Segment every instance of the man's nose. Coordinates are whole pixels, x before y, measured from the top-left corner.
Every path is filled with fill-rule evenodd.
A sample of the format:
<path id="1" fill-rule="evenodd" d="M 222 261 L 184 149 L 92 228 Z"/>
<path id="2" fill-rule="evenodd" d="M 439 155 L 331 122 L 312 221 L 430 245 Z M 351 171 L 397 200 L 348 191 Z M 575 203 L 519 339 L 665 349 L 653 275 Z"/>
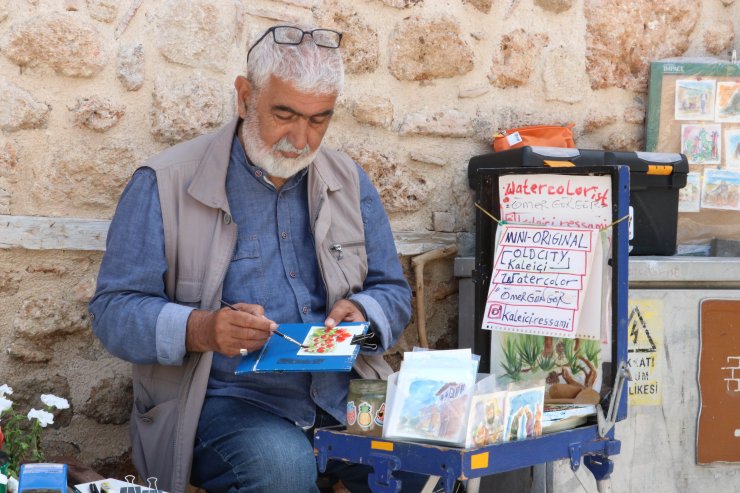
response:
<path id="1" fill-rule="evenodd" d="M 297 118 L 293 125 L 289 134 L 289 141 L 297 150 L 301 150 L 305 148 L 308 143 L 308 138 L 309 126 L 307 120 L 303 118 Z"/>

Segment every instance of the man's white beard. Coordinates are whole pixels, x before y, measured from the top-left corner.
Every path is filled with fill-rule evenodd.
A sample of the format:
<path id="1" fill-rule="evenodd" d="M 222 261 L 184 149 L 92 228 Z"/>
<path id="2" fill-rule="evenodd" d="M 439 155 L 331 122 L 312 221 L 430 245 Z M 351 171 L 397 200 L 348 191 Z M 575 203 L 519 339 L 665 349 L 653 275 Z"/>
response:
<path id="1" fill-rule="evenodd" d="M 286 136 L 281 139 L 270 148 L 265 144 L 260 135 L 256 112 L 248 111 L 242 126 L 242 139 L 246 153 L 252 163 L 262 168 L 271 176 L 284 179 L 289 178 L 308 166 L 313 160 L 318 150 L 312 152 L 308 144 L 302 149 L 297 149 L 291 144 Z M 291 158 L 280 155 L 281 152 L 294 153 L 299 155 L 295 158 Z"/>

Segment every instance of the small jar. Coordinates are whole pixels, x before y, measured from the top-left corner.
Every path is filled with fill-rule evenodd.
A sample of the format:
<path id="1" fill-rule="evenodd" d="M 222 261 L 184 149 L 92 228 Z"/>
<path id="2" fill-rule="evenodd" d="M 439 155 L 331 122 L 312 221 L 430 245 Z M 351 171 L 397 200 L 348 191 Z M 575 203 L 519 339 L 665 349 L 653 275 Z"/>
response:
<path id="1" fill-rule="evenodd" d="M 356 434 L 380 437 L 383 429 L 387 384 L 386 380 L 370 379 L 354 379 L 350 381 L 347 403 L 347 431 Z"/>

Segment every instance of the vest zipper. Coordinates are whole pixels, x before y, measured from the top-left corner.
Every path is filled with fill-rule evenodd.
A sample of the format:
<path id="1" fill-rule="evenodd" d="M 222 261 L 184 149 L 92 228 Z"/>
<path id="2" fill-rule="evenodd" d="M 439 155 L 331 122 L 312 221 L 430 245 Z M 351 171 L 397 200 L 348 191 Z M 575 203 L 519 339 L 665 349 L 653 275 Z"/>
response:
<path id="1" fill-rule="evenodd" d="M 355 242 L 337 243 L 332 244 L 328 247 L 330 251 L 336 252 L 336 259 L 340 261 L 343 257 L 342 253 L 343 247 L 351 247 L 355 246 L 364 245 L 364 241 L 353 241 Z"/>

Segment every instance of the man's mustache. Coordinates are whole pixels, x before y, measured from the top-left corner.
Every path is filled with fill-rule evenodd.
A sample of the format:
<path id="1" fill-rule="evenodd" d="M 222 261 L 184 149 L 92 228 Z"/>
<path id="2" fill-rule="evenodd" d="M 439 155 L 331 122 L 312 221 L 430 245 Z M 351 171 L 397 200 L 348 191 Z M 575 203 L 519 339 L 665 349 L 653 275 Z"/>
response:
<path id="1" fill-rule="evenodd" d="M 277 143 L 273 145 L 273 150 L 277 152 L 282 152 L 298 154 L 296 158 L 300 158 L 308 155 L 311 151 L 310 147 L 307 143 L 303 149 L 299 149 L 293 146 L 290 142 L 287 137 L 284 137 L 277 142 Z"/>

